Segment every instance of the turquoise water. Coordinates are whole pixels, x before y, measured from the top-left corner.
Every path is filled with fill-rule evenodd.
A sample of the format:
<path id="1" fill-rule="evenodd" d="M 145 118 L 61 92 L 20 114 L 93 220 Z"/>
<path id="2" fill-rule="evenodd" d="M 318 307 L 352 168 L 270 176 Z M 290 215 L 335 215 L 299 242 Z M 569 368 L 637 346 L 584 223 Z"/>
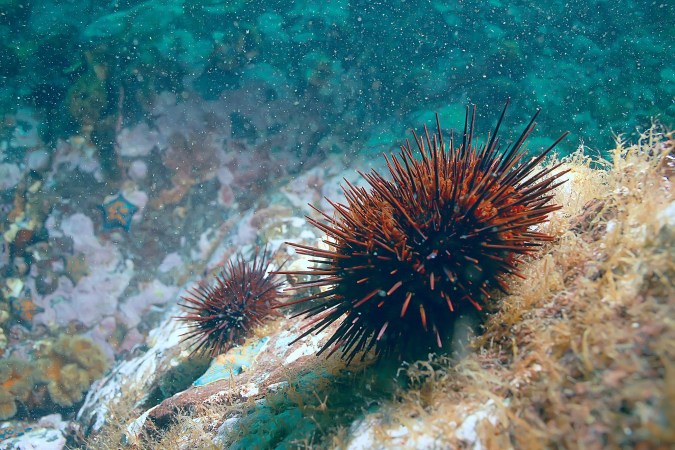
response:
<path id="1" fill-rule="evenodd" d="M 572 131 L 566 149 L 574 147 L 582 140 L 596 152 L 608 148 L 614 133 L 632 134 L 656 117 L 671 126 L 675 117 L 675 69 L 672 65 L 674 8 L 669 1 L 553 1 L 549 7 L 537 2 L 509 1 L 331 1 L 324 4 L 308 1 L 137 1 L 91 2 L 7 0 L 0 5 L 0 108 L 7 114 L 26 107 L 35 110 L 45 142 L 87 131 L 94 121 L 109 120 L 109 129 L 94 130 L 100 146 L 111 145 L 111 131 L 121 114 L 125 124 L 150 119 L 149 110 L 156 94 L 167 91 L 193 95 L 209 100 L 246 85 L 251 80 L 259 81 L 270 95 L 289 97 L 302 104 L 304 111 L 321 116 L 315 141 L 328 135 L 340 135 L 357 150 L 403 138 L 406 129 L 433 120 L 433 111 L 447 111 L 443 123 L 450 128 L 460 126 L 463 104 L 474 102 L 490 121 L 507 96 L 513 99 L 512 117 L 520 124 L 538 107 L 543 108 L 538 136 L 556 137 L 565 130 Z"/>

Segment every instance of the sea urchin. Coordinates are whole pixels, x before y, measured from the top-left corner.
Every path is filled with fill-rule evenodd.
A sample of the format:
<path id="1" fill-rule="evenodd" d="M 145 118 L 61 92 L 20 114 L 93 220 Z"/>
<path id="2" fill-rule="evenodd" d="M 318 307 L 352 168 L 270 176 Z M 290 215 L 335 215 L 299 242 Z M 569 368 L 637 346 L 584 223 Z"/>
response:
<path id="1" fill-rule="evenodd" d="M 529 254 L 542 243 L 554 238 L 533 228 L 546 221 L 548 214 L 561 207 L 550 203 L 553 197 L 551 191 L 562 183 L 558 178 L 566 172 L 554 172 L 560 167 L 538 168 L 539 164 L 567 133 L 536 157 L 526 161 L 523 144 L 534 128 L 538 111 L 517 140 L 501 152 L 498 132 L 508 105 L 508 101 L 487 144 L 479 145 L 474 142 L 475 106 L 471 115 L 468 106 L 461 141 L 451 133 L 446 143 L 437 117 L 437 132 L 431 136 L 425 126 L 423 139 L 413 132 L 421 159 L 415 159 L 409 140 L 397 156 L 385 157 L 391 177 L 387 179 L 374 170 L 368 174 L 360 173 L 370 185 L 368 189 L 348 183 L 343 188 L 348 205 L 328 200 L 336 211 L 333 218 L 315 208 L 326 221 L 307 219 L 326 234 L 330 250 L 290 243 L 301 254 L 310 256 L 317 265 L 309 270 L 277 273 L 316 276 L 311 280 L 298 283 L 291 289 L 323 288 L 323 290 L 286 304 L 302 304 L 300 314 L 312 318 L 300 338 L 323 329 L 345 317 L 319 352 L 341 350 L 341 356 L 349 362 L 360 352 L 374 348 L 377 356 L 396 354 L 401 357 L 411 351 L 440 347 L 451 334 L 456 318 L 470 310 L 481 310 L 496 291 L 506 292 L 508 277 L 521 275 L 516 268 L 519 256 Z"/>
<path id="2" fill-rule="evenodd" d="M 202 283 L 190 293 L 191 297 L 183 297 L 181 306 L 187 310 L 189 314 L 176 318 L 187 323 L 189 330 L 182 335 L 184 340 L 195 340 L 194 353 L 208 353 L 212 357 L 224 352 L 236 344 L 241 344 L 253 325 L 261 324 L 266 317 L 279 314 L 274 310 L 282 296 L 279 291 L 283 282 L 276 279 L 274 275 L 268 275 L 269 261 L 266 250 L 256 249 L 250 263 L 239 253 L 235 262 L 230 261 L 216 278 L 213 284 Z"/>

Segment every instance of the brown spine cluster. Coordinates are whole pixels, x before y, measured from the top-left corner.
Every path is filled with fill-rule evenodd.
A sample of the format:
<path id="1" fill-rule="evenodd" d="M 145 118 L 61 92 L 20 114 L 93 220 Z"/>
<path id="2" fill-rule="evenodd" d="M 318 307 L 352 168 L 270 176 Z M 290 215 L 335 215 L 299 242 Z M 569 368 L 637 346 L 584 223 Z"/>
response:
<path id="1" fill-rule="evenodd" d="M 193 354 L 206 353 L 213 357 L 230 349 L 233 345 L 242 343 L 253 326 L 262 324 L 265 319 L 273 315 L 278 315 L 274 308 L 279 305 L 279 300 L 282 296 L 279 291 L 283 282 L 268 274 L 269 262 L 267 252 L 256 249 L 250 262 L 239 253 L 234 262 L 230 261 L 220 274 L 216 276 L 213 284 L 203 284 L 192 290 L 191 296 L 183 297 L 181 305 L 188 313 L 177 318 L 188 324 L 188 331 L 183 334 L 183 339 L 194 342 Z"/>
<path id="2" fill-rule="evenodd" d="M 561 184 L 559 166 L 539 168 L 540 164 L 565 135 L 535 157 L 526 161 L 524 143 L 534 128 L 538 111 L 516 141 L 502 150 L 498 134 L 506 110 L 506 106 L 486 144 L 478 145 L 474 139 L 475 108 L 467 111 L 463 132 L 459 138 L 452 133 L 445 139 L 437 117 L 437 132 L 431 135 L 425 126 L 423 137 L 413 133 L 419 159 L 408 140 L 398 154 L 386 158 L 390 177 L 385 177 L 374 171 L 362 175 L 370 186 L 365 188 L 348 183 L 344 189 L 347 204 L 331 202 L 336 212 L 333 217 L 321 212 L 323 220 L 307 219 L 326 234 L 330 250 L 290 243 L 301 253 L 309 256 L 318 264 L 310 270 L 278 273 L 315 276 L 312 280 L 299 283 L 293 289 L 323 289 L 287 304 L 303 304 L 300 315 L 313 318 L 300 338 L 317 332 L 342 319 L 337 329 L 320 351 L 337 352 L 349 362 L 360 352 L 374 348 L 377 355 L 405 354 L 414 349 L 440 347 L 451 334 L 457 318 L 469 309 L 481 310 L 497 291 L 506 292 L 509 276 L 522 276 L 517 269 L 519 257 L 528 254 L 552 237 L 532 229 L 547 220 L 547 215 L 561 207 L 550 203 L 553 197 L 551 191 Z"/>

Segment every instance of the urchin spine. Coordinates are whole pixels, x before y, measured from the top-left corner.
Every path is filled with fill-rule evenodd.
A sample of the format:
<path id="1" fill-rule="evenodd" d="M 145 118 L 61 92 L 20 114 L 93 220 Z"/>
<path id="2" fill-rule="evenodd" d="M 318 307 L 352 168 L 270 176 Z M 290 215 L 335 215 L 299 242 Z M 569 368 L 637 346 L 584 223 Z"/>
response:
<path id="1" fill-rule="evenodd" d="M 327 287 L 324 291 L 295 300 L 292 304 L 310 302 L 298 315 L 314 316 L 301 338 L 312 332 L 319 332 L 344 316 L 344 320 L 320 351 L 342 349 L 342 356 L 351 361 L 358 352 L 375 348 L 377 354 L 402 353 L 417 341 L 432 341 L 439 347 L 466 304 L 478 310 L 494 289 L 506 292 L 508 276 L 521 276 L 515 268 L 519 255 L 527 254 L 552 237 L 529 229 L 534 225 L 541 223 L 560 206 L 548 204 L 563 172 L 554 173 L 559 166 L 535 170 L 546 156 L 565 135 L 531 161 L 523 162 L 525 152 L 522 147 L 535 125 L 536 114 L 512 146 L 500 153 L 498 133 L 506 110 L 506 105 L 486 145 L 478 147 L 474 142 L 475 109 L 467 112 L 460 145 L 456 145 L 452 132 L 447 146 L 437 117 L 437 133 L 432 137 L 425 126 L 423 138 L 412 132 L 422 160 L 416 160 L 408 140 L 399 154 L 386 159 L 391 179 L 387 179 L 375 171 L 362 175 L 370 185 L 370 190 L 347 183 L 344 189 L 347 205 L 329 201 L 336 211 L 334 218 L 322 213 L 323 220 L 307 219 L 330 238 L 334 251 L 294 244 L 298 252 L 315 258 L 320 265 L 308 271 L 292 272 L 297 275 L 315 275 L 317 279 L 297 284 L 294 289 Z"/>
<path id="2" fill-rule="evenodd" d="M 213 284 L 201 283 L 190 292 L 190 296 L 182 297 L 181 306 L 187 311 L 186 315 L 176 318 L 188 324 L 188 331 L 182 334 L 182 340 L 195 342 L 192 354 L 208 352 L 212 357 L 228 350 L 233 344 L 240 344 L 247 335 L 251 327 L 262 324 L 267 317 L 278 314 L 274 309 L 283 295 L 278 290 L 284 283 L 268 272 L 270 262 L 266 249 L 256 248 L 251 261 L 246 260 L 240 253 L 216 276 Z"/>

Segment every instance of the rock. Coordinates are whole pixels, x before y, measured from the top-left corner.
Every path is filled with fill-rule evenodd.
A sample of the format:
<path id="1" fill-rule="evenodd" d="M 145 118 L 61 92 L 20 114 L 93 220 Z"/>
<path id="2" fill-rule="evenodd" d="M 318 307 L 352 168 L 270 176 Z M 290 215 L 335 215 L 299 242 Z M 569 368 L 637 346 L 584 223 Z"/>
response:
<path id="1" fill-rule="evenodd" d="M 15 437 L 0 442 L 0 450 L 20 449 L 21 450 L 60 450 L 65 448 L 66 444 L 66 436 L 69 423 L 62 420 L 61 414 L 52 414 L 41 418 L 37 423 L 25 427 L 21 434 Z"/>
<path id="2" fill-rule="evenodd" d="M 164 305 L 175 300 L 175 296 L 178 289 L 176 286 L 167 286 L 156 280 L 140 286 L 141 291 L 137 294 L 127 298 L 123 303 L 119 305 L 119 314 L 124 324 L 131 328 L 137 327 L 141 321 L 142 316 L 154 305 Z"/>
<path id="3" fill-rule="evenodd" d="M 318 336 L 313 336 L 288 345 L 300 335 L 303 321 L 283 319 L 282 329 L 291 329 L 262 339 L 251 338 L 242 348 L 234 348 L 219 357 L 220 361 L 212 365 L 204 376 L 196 381 L 192 387 L 165 400 L 153 409 L 147 417 L 157 426 L 166 426 L 178 410 L 203 405 L 224 403 L 243 403 L 249 400 L 263 398 L 266 392 L 277 390 L 280 385 L 287 381 L 288 373 L 301 370 L 314 356 L 322 344 L 335 329 L 336 323 Z"/>
<path id="4" fill-rule="evenodd" d="M 128 157 L 136 157 L 149 155 L 153 148 L 160 146 L 160 140 L 159 133 L 155 130 L 150 129 L 146 123 L 142 122 L 130 128 L 123 128 L 117 137 L 120 155 Z"/>
<path id="5" fill-rule="evenodd" d="M 85 432 L 96 431 L 101 428 L 109 416 L 108 412 L 123 395 L 133 403 L 141 402 L 146 394 L 151 391 L 159 376 L 168 369 L 178 356 L 180 352 L 180 335 L 184 330 L 180 324 L 171 317 L 178 314 L 180 310 L 176 308 L 168 312 L 167 319 L 151 332 L 148 338 L 149 349 L 142 355 L 120 363 L 115 367 L 104 377 L 93 384 L 75 418 L 83 427 Z"/>
<path id="6" fill-rule="evenodd" d="M 134 160 L 131 164 L 128 170 L 128 174 L 131 179 L 137 182 L 146 178 L 148 169 L 146 163 L 141 160 Z"/>
<path id="7" fill-rule="evenodd" d="M 0 191 L 14 188 L 19 182 L 21 178 L 21 171 L 18 165 L 10 163 L 0 163 Z"/>
<path id="8" fill-rule="evenodd" d="M 30 170 L 41 171 L 49 169 L 49 153 L 44 149 L 39 149 L 29 153 L 27 157 L 26 164 Z"/>

